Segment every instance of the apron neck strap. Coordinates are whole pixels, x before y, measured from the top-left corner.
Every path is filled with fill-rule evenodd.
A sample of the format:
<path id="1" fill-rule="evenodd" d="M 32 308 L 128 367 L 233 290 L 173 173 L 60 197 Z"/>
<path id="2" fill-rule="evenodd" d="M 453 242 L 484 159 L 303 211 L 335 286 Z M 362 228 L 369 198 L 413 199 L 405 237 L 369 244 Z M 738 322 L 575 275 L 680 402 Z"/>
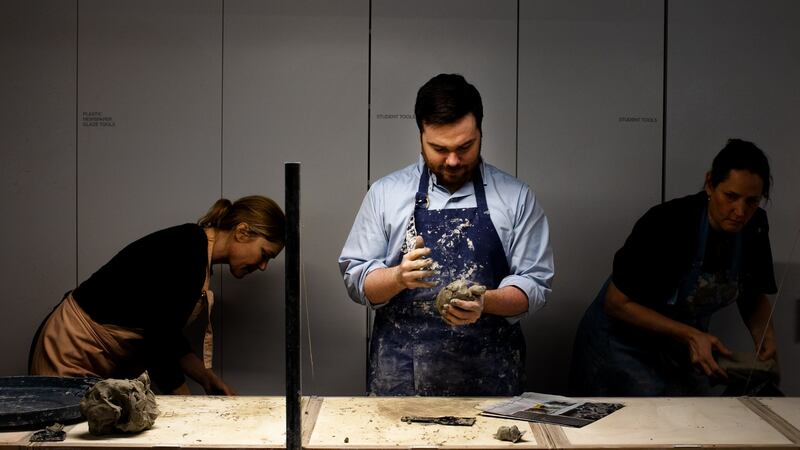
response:
<path id="1" fill-rule="evenodd" d="M 708 206 L 703 208 L 698 237 L 698 242 L 695 256 L 693 262 L 693 267 L 697 270 L 701 270 L 704 262 L 707 241 L 710 230 L 708 214 Z M 735 233 L 734 240 L 734 246 L 730 268 L 730 277 L 735 280 L 738 279 L 741 264 L 742 242 L 742 231 Z"/>
<path id="2" fill-rule="evenodd" d="M 701 274 L 705 257 L 707 240 L 710 232 L 708 213 L 708 207 L 707 205 L 702 208 L 697 238 L 697 243 L 691 268 L 677 288 L 674 294 L 667 300 L 667 304 L 672 305 L 676 304 L 680 297 L 683 297 L 692 290 L 694 285 Z M 730 280 L 736 282 L 738 281 L 741 257 L 742 243 L 742 233 L 738 232 L 734 239 L 734 250 L 729 271 Z"/>
<path id="3" fill-rule="evenodd" d="M 709 231 L 708 208 L 706 205 L 702 210 L 698 233 L 698 237 L 695 255 L 693 261 L 693 268 L 697 269 L 701 269 L 704 261 L 707 240 Z"/>
<path id="4" fill-rule="evenodd" d="M 212 267 L 212 259 L 216 233 L 214 229 L 209 227 L 204 229 L 206 234 L 208 243 L 207 246 L 208 262 L 205 281 L 204 280 L 203 292 L 209 289 L 210 280 L 210 276 L 213 272 Z"/>

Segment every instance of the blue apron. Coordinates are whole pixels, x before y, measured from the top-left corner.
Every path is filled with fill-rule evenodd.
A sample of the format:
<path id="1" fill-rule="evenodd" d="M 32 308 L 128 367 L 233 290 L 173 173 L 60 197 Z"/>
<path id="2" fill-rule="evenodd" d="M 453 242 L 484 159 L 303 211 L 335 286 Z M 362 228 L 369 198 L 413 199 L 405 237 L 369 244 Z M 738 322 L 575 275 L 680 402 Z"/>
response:
<path id="1" fill-rule="evenodd" d="M 386 306 L 376 310 L 375 320 L 370 347 L 368 382 L 370 394 L 384 396 L 413 395 L 436 396 L 510 396 L 523 392 L 525 344 L 519 323 L 511 324 L 503 317 L 485 314 L 473 325 L 451 326 L 444 322 L 435 306 L 435 299 L 439 290 L 451 282 L 463 277 L 472 282 L 485 285 L 489 289 L 496 289 L 502 279 L 510 273 L 502 244 L 490 217 L 479 166 L 472 176 L 477 204 L 475 208 L 428 210 L 429 172 L 423 168 L 415 201 L 412 225 L 431 250 L 429 257 L 438 265 L 438 285 L 434 288 L 406 289 L 392 299 Z"/>
<path id="2" fill-rule="evenodd" d="M 686 345 L 608 318 L 603 309 L 609 278 L 585 314 L 579 326 L 574 345 L 570 385 L 571 395 L 582 396 L 659 396 L 708 395 L 710 388 L 708 377 L 693 368 Z M 731 264 L 723 277 L 704 272 L 703 266 L 709 229 L 707 208 L 703 208 L 696 248 L 691 268 L 682 278 L 675 292 L 662 305 L 649 307 L 670 318 L 692 326 L 704 332 L 708 332 L 711 315 L 720 309 L 736 301 L 739 294 L 739 276 L 742 241 L 741 232 L 735 236 Z"/>

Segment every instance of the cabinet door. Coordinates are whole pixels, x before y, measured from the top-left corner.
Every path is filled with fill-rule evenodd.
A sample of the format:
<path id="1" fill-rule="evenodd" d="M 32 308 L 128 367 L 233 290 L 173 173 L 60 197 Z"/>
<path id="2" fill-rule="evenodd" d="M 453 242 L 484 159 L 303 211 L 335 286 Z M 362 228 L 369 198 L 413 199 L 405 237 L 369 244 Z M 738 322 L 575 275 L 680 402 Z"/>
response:
<path id="1" fill-rule="evenodd" d="M 217 1 L 86 1 L 79 4 L 78 90 L 78 201 L 79 279 L 85 279 L 125 245 L 135 239 L 160 228 L 197 220 L 220 194 L 220 119 L 221 27 L 219 6 Z"/>
<path id="2" fill-rule="evenodd" d="M 363 308 L 348 299 L 336 262 L 367 186 L 367 81 L 369 5 L 366 1 L 270 1 L 227 0 L 225 6 L 223 193 L 231 199 L 254 193 L 268 195 L 284 207 L 284 161 L 301 161 L 301 217 L 303 389 L 305 393 L 323 395 L 364 394 L 366 316 Z M 265 272 L 235 281 L 226 273 L 223 279 L 224 376 L 242 393 L 281 394 L 285 391 L 284 302 L 284 253 Z"/>
<path id="3" fill-rule="evenodd" d="M 0 4 L 0 60 L 4 62 L 0 75 L 0 159 L 0 198 L 4 218 L 0 227 L 0 284 L 4 289 L 2 308 L 4 320 L 0 336 L 0 375 L 19 375 L 27 373 L 27 355 L 31 340 L 38 326 L 65 292 L 75 286 L 75 53 L 76 1 L 38 1 L 13 0 Z"/>
<path id="4" fill-rule="evenodd" d="M 622 244 L 637 218 L 660 200 L 661 176 L 663 6 L 662 2 L 612 1 L 600 3 L 589 1 L 529 1 L 520 2 L 519 73 L 519 130 L 518 177 L 531 185 L 549 220 L 555 261 L 555 278 L 549 305 L 523 323 L 528 344 L 529 389 L 563 393 L 569 366 L 571 344 L 579 319 L 610 273 L 614 253 Z"/>
<path id="5" fill-rule="evenodd" d="M 800 249 L 792 250 L 800 225 L 797 195 L 800 190 L 797 118 L 800 113 L 800 58 L 800 30 L 796 27 L 800 12 L 800 3 L 793 1 L 756 2 L 715 0 L 702 2 L 674 1 L 669 2 L 668 107 L 666 165 L 666 195 L 668 199 L 699 191 L 713 158 L 730 137 L 753 141 L 769 156 L 774 182 L 770 201 L 764 205 L 770 221 L 770 236 L 777 283 L 782 286 L 773 317 L 776 330 L 782 375 L 781 387 L 787 395 L 800 395 Z M 731 348 L 740 351 L 753 351 L 753 342 L 734 306 L 715 314 L 711 329 Z"/>
<path id="6" fill-rule="evenodd" d="M 417 90 L 428 80 L 439 73 L 460 73 L 480 91 L 484 106 L 482 154 L 488 163 L 515 174 L 516 56 L 516 2 L 507 0 L 491 2 L 476 0 L 409 1 L 373 0 L 372 7 L 370 149 L 370 182 L 415 162 L 420 152 L 419 132 L 413 114 Z"/>
<path id="7" fill-rule="evenodd" d="M 129 243 L 156 230 L 198 220 L 221 194 L 221 7 L 217 0 L 125 1 L 85 1 L 79 3 L 78 32 L 78 181 L 78 282 L 83 281 Z M 189 341 L 200 350 L 203 324 L 198 324 Z M 216 279 L 211 289 L 219 291 Z"/>

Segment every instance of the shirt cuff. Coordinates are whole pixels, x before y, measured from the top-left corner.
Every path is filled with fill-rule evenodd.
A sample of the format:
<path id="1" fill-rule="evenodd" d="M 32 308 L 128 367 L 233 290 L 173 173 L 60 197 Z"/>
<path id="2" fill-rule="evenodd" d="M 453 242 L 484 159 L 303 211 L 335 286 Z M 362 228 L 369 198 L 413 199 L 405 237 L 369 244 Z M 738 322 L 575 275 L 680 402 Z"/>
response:
<path id="1" fill-rule="evenodd" d="M 371 272 L 379 269 L 383 269 L 388 267 L 387 265 L 379 261 L 375 260 L 370 262 L 367 267 L 363 271 L 359 281 L 358 292 L 361 303 L 364 304 L 373 310 L 379 309 L 387 305 L 389 301 L 378 304 L 374 304 L 368 300 L 365 291 L 365 281 L 367 277 Z"/>
<path id="2" fill-rule="evenodd" d="M 509 323 L 515 323 L 542 308 L 545 303 L 545 293 L 541 293 L 542 287 L 533 280 L 524 276 L 516 275 L 511 275 L 504 278 L 499 284 L 498 289 L 509 286 L 513 286 L 523 291 L 528 299 L 528 310 L 518 315 L 505 317 Z"/>

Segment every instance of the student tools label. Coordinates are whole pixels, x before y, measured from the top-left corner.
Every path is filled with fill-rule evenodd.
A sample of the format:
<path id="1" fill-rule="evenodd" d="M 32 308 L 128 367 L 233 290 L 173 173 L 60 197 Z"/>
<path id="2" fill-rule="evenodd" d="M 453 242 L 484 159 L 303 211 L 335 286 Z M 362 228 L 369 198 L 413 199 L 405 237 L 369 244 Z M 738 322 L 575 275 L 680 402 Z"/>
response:
<path id="1" fill-rule="evenodd" d="M 623 116 L 618 119 L 619 122 L 634 123 L 656 123 L 658 122 L 657 118 L 653 117 L 635 116 Z"/>

